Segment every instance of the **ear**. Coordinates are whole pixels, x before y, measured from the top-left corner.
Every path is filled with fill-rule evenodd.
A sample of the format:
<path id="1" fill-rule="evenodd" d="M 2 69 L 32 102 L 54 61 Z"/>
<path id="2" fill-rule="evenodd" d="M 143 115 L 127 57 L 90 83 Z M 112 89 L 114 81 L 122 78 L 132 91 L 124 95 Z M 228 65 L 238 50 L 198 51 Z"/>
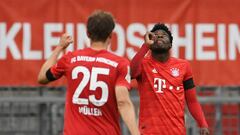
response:
<path id="1" fill-rule="evenodd" d="M 87 35 L 90 39 L 90 35 L 89 32 L 87 32 Z"/>
<path id="2" fill-rule="evenodd" d="M 111 40 L 112 36 L 112 33 L 110 33 L 109 37 Z"/>

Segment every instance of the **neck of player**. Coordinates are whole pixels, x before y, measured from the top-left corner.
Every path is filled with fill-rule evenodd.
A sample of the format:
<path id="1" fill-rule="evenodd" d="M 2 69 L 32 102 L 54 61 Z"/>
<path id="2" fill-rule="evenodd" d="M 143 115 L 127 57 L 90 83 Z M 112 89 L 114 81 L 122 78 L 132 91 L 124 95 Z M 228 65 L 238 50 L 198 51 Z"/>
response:
<path id="1" fill-rule="evenodd" d="M 156 60 L 163 63 L 167 61 L 168 60 L 170 56 L 170 52 L 169 51 L 162 53 L 158 53 L 152 52 L 152 57 Z"/>
<path id="2" fill-rule="evenodd" d="M 97 41 L 91 42 L 91 48 L 94 50 L 98 50 L 96 51 L 101 50 L 107 50 L 108 46 L 110 43 L 108 40 L 104 42 L 100 41 Z"/>

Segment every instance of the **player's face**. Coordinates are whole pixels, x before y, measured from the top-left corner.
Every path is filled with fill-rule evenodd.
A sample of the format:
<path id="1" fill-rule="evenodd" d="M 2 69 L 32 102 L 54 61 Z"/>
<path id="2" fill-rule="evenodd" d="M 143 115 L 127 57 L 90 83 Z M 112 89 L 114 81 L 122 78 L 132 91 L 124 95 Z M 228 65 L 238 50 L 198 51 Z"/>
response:
<path id="1" fill-rule="evenodd" d="M 150 47 L 150 48 L 153 52 L 160 53 L 166 52 L 170 50 L 172 45 L 171 44 L 169 37 L 169 35 L 163 30 L 158 30 L 154 32 L 154 34 L 153 38 L 154 42 Z"/>

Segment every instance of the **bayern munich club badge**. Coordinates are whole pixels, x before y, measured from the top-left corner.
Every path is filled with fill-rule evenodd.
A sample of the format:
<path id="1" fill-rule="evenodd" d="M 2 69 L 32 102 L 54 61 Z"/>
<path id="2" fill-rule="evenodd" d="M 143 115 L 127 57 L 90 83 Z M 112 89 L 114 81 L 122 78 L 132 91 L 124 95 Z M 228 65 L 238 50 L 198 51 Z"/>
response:
<path id="1" fill-rule="evenodd" d="M 180 75 L 179 70 L 178 68 L 172 68 L 170 69 L 171 71 L 172 76 L 177 77 Z"/>

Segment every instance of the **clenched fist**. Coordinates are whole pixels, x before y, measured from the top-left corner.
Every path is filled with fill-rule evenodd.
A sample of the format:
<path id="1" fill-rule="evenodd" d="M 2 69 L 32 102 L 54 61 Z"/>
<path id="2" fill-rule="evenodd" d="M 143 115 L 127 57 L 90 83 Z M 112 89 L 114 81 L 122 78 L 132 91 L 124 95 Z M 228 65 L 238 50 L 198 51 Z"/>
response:
<path id="1" fill-rule="evenodd" d="M 147 32 L 144 36 L 145 44 L 148 45 L 148 48 L 152 43 L 153 45 L 155 37 L 154 33 L 150 32 Z"/>
<path id="2" fill-rule="evenodd" d="M 61 36 L 60 40 L 59 45 L 64 49 L 68 47 L 72 42 L 73 44 L 73 40 L 72 36 L 68 35 L 70 34 L 65 33 Z"/>

